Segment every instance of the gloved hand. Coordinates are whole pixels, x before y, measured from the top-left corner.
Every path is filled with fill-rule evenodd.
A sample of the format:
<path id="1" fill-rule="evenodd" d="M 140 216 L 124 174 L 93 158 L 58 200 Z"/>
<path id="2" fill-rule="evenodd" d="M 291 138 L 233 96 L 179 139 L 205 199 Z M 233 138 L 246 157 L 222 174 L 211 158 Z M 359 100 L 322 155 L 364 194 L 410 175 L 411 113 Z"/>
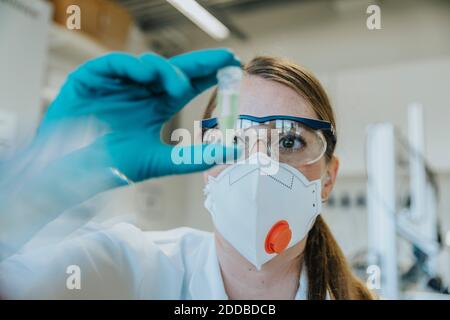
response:
<path id="1" fill-rule="evenodd" d="M 233 149 L 225 149 L 221 152 L 203 153 L 205 146 L 199 145 L 179 149 L 161 142 L 160 135 L 162 126 L 167 121 L 194 97 L 217 82 L 216 77 L 217 70 L 229 65 L 240 65 L 239 61 L 230 51 L 223 49 L 213 49 L 188 53 L 167 59 L 154 54 L 144 54 L 138 58 L 127 54 L 114 53 L 87 62 L 70 75 L 57 98 L 50 107 L 39 130 L 39 135 L 45 141 L 57 132 L 61 136 L 65 136 L 64 130 L 76 132 L 78 136 L 86 130 L 82 123 L 94 123 L 98 127 L 102 127 L 108 133 L 81 152 L 88 158 L 76 160 L 91 165 L 116 168 L 133 181 L 140 181 L 144 179 L 172 174 L 186 173 L 208 169 L 216 160 L 221 161 L 223 156 L 233 156 Z M 179 155 L 189 151 L 192 156 L 197 152 L 204 155 L 202 164 L 174 164 L 170 156 L 175 152 Z M 84 158 L 81 154 L 77 158 Z"/>
<path id="2" fill-rule="evenodd" d="M 160 134 L 162 126 L 195 96 L 215 84 L 217 70 L 226 66 L 240 64 L 239 60 L 227 49 L 212 49 L 188 53 L 167 59 L 154 54 L 145 54 L 139 57 L 121 53 L 113 53 L 87 62 L 69 75 L 58 96 L 49 108 L 39 128 L 37 136 L 31 145 L 9 163 L 0 164 L 0 250 L 0 257 L 14 252 L 34 233 L 64 210 L 88 199 L 100 192 L 125 184 L 116 170 L 132 181 L 137 181 L 165 175 L 187 173 L 204 170 L 221 161 L 237 157 L 237 150 L 217 145 L 213 147 L 202 145 L 184 147 L 167 145 L 161 141 Z M 172 154 L 182 155 L 189 151 L 193 160 L 195 152 L 202 155 L 200 163 L 175 164 L 172 160 Z"/>

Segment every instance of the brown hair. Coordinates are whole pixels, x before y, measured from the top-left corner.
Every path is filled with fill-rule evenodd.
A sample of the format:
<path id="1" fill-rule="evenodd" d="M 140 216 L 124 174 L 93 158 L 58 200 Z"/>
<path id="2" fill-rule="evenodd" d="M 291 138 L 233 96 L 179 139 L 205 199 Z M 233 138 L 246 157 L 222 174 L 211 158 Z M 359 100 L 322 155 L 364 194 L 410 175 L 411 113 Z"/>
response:
<path id="1" fill-rule="evenodd" d="M 308 280 L 308 299 L 326 299 L 327 292 L 334 299 L 373 299 L 372 295 L 362 282 L 352 274 L 344 255 L 323 218 L 319 215 L 308 235 L 304 256 Z M 280 58 L 261 56 L 253 59 L 243 67 L 247 74 L 254 75 L 283 84 L 294 90 L 307 101 L 316 113 L 319 119 L 329 121 L 336 129 L 335 117 L 328 96 L 319 81 L 308 71 L 302 67 Z M 211 97 L 202 118 L 210 118 L 216 106 L 216 89 Z M 326 160 L 330 162 L 334 153 L 336 141 L 326 136 L 327 141 Z"/>

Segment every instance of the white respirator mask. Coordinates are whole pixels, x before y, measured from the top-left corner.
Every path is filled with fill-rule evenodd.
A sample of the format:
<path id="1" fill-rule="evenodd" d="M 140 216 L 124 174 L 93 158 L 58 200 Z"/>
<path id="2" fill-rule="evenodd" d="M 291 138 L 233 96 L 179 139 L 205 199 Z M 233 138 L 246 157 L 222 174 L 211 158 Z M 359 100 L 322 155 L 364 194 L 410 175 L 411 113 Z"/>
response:
<path id="1" fill-rule="evenodd" d="M 321 213 L 321 179 L 310 181 L 298 170 L 289 165 L 275 161 L 263 153 L 255 153 L 244 161 L 239 162 L 223 170 L 217 177 L 209 176 L 205 191 L 206 198 L 205 206 L 211 214 L 215 228 L 236 250 L 259 270 L 263 264 L 270 260 L 280 253 L 300 242 L 307 234 L 313 225 L 317 216 Z"/>

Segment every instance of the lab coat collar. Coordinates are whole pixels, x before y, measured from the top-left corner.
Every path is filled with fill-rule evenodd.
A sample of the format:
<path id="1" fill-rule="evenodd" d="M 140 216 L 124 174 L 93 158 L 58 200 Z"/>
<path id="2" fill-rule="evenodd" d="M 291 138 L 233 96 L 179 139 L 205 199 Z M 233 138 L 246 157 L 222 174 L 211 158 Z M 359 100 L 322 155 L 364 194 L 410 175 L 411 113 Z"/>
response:
<path id="1" fill-rule="evenodd" d="M 206 261 L 200 261 L 203 259 L 197 259 L 193 272 L 189 286 L 189 290 L 192 300 L 207 300 L 211 299 L 216 300 L 227 300 L 228 298 L 224 286 L 216 251 L 216 249 L 213 235 L 211 235 L 212 241 L 206 241 L 202 244 L 203 250 L 208 251 L 206 257 Z M 295 300 L 307 300 L 307 295 L 308 282 L 307 277 L 306 266 L 303 265 L 299 281 L 299 287 L 295 296 Z M 326 299 L 329 299 L 328 294 Z"/>
<path id="2" fill-rule="evenodd" d="M 206 257 L 206 262 L 202 259 L 197 259 L 193 272 L 189 286 L 189 290 L 192 300 L 229 300 L 225 290 L 219 264 L 218 262 L 213 234 L 211 234 L 209 241 L 204 241 L 200 250 L 207 252 Z"/>
<path id="3" fill-rule="evenodd" d="M 294 299 L 297 300 L 307 300 L 308 295 L 307 294 L 308 285 L 307 274 L 306 266 L 303 264 L 300 275 L 299 283 L 299 287 L 297 291 L 296 295 Z"/>

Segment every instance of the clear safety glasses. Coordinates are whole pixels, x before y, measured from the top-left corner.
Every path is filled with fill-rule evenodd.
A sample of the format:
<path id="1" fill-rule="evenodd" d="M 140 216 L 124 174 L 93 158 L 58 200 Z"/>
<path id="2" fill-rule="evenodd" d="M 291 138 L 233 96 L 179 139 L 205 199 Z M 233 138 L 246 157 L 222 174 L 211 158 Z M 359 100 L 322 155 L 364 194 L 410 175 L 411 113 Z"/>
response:
<path id="1" fill-rule="evenodd" d="M 246 115 L 240 115 L 237 120 L 235 130 L 229 133 L 233 135 L 233 143 L 243 149 L 242 157 L 247 157 L 256 152 L 265 152 L 270 156 L 279 159 L 279 162 L 286 163 L 293 166 L 297 166 L 311 164 L 317 162 L 326 152 L 328 143 L 334 144 L 336 140 L 333 127 L 329 122 L 315 119 L 278 115 L 263 117 L 257 117 Z M 220 143 L 224 141 L 224 134 L 218 127 L 218 122 L 217 118 L 209 118 L 201 121 L 201 125 L 203 134 L 203 143 Z"/>

